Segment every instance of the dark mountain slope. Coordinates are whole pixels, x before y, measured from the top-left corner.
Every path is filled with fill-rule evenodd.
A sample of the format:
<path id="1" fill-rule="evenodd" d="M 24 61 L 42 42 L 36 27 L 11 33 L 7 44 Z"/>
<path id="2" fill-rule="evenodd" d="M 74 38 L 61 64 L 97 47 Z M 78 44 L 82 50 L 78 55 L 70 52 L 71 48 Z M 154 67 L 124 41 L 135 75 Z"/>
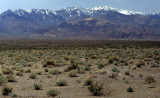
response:
<path id="1" fill-rule="evenodd" d="M 59 25 L 51 31 L 46 33 L 48 35 L 59 37 L 85 37 L 102 38 L 139 38 L 137 39 L 159 38 L 160 36 L 160 28 L 151 26 L 132 25 L 124 24 L 119 24 L 108 21 L 105 19 L 94 17 L 90 18 L 86 18 L 71 20 L 66 22 Z"/>

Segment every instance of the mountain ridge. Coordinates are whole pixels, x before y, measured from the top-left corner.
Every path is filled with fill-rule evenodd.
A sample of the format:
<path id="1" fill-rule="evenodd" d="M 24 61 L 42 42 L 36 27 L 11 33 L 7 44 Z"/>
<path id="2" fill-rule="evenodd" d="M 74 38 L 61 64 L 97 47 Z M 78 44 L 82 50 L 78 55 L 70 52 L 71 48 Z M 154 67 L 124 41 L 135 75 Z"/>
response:
<path id="1" fill-rule="evenodd" d="M 0 14 L 0 34 L 7 34 L 11 36 L 25 36 L 40 35 L 58 37 L 62 37 L 60 36 L 62 33 L 63 37 L 73 34 L 69 34 L 68 30 L 73 33 L 73 30 L 77 37 L 77 33 L 75 29 L 76 28 L 80 28 L 78 32 L 80 33 L 85 31 L 84 29 L 84 28 L 89 27 L 87 28 L 92 28 L 94 30 L 88 31 L 86 31 L 91 33 L 88 37 L 92 37 L 92 33 L 98 32 L 102 33 L 105 35 L 100 35 L 103 37 L 104 36 L 108 37 L 109 36 L 105 34 L 108 34 L 108 32 L 113 32 L 115 28 L 117 33 L 120 27 L 120 31 L 121 31 L 119 34 L 125 33 L 129 31 L 130 36 L 131 35 L 132 37 L 132 33 L 130 33 L 131 32 L 138 34 L 138 33 L 142 33 L 144 28 L 148 28 L 149 29 L 144 29 L 150 34 L 152 33 L 148 31 L 153 31 L 154 35 L 159 34 L 160 20 L 160 15 L 159 13 L 151 14 L 146 14 L 139 12 L 135 12 L 126 10 L 118 9 L 106 6 L 102 6 L 104 7 L 95 7 L 90 9 L 86 8 L 72 7 L 64 8 L 60 10 L 52 11 L 54 10 L 42 9 L 29 9 L 31 10 L 15 9 L 17 10 L 10 9 Z M 89 19 L 99 21 L 104 20 L 102 21 L 107 21 L 108 25 L 102 23 L 102 24 L 90 27 L 90 25 L 85 25 L 82 23 L 89 23 L 87 22 L 89 21 L 84 19 Z M 98 29 L 95 29 L 92 27 L 100 28 L 106 31 L 105 26 L 109 28 L 110 26 L 109 31 L 105 33 Z M 63 35 L 63 34 L 62 30 L 66 31 L 67 33 Z M 77 23 L 70 25 L 69 22 L 72 23 L 77 22 Z M 78 34 L 79 35 L 84 37 L 84 35 Z M 139 34 L 139 36 L 140 37 L 136 36 L 137 38 L 141 38 Z M 74 29 L 71 31 L 70 27 Z M 134 29 L 138 29 L 139 30 L 134 30 Z M 117 36 L 116 34 L 117 38 L 120 38 Z M 59 32 L 59 34 L 58 33 L 54 32 Z M 80 20 L 82 21 L 77 21 Z"/>

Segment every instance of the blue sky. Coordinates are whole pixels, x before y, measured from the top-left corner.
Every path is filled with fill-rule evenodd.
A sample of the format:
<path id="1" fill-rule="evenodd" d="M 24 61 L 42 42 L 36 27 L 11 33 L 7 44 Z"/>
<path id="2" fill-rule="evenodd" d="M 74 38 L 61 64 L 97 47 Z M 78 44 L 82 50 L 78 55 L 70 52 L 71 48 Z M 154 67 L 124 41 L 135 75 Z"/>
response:
<path id="1" fill-rule="evenodd" d="M 44 9 L 42 8 L 49 9 L 57 10 L 59 9 L 69 7 L 76 7 L 91 8 L 97 6 L 108 6 L 116 8 L 124 9 L 128 10 L 141 12 L 148 13 L 160 12 L 160 0 L 0 0 L 0 12 L 2 12 L 8 9 L 31 9 L 35 8 Z"/>

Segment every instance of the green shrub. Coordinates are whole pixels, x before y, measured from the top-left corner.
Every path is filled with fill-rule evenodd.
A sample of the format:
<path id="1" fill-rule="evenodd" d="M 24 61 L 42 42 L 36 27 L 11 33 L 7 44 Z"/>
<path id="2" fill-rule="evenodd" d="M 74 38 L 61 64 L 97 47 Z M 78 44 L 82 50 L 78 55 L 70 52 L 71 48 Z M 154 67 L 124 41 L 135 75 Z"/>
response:
<path id="1" fill-rule="evenodd" d="M 84 69 L 87 71 L 90 71 L 91 67 L 90 69 L 90 65 L 84 65 Z"/>
<path id="2" fill-rule="evenodd" d="M 17 71 L 16 74 L 18 76 L 23 76 L 21 71 Z"/>
<path id="3" fill-rule="evenodd" d="M 125 83 L 129 83 L 129 81 L 127 80 L 125 80 Z"/>
<path id="4" fill-rule="evenodd" d="M 119 70 L 115 67 L 113 67 L 112 70 L 113 72 L 117 72 Z"/>
<path id="5" fill-rule="evenodd" d="M 43 72 L 40 71 L 36 72 L 38 75 L 42 75 L 42 73 Z"/>
<path id="6" fill-rule="evenodd" d="M 104 68 L 104 64 L 101 63 L 96 66 L 100 69 Z"/>
<path id="7" fill-rule="evenodd" d="M 56 84 L 58 86 L 67 86 L 68 84 L 69 83 L 65 80 L 60 79 Z"/>
<path id="8" fill-rule="evenodd" d="M 72 63 L 72 65 L 71 65 L 64 69 L 66 70 L 63 71 L 67 72 L 71 70 L 74 70 L 79 68 L 77 64 L 78 63 Z"/>
<path id="9" fill-rule="evenodd" d="M 36 78 L 37 74 L 35 73 L 31 73 L 29 76 L 29 78 L 34 79 Z"/>
<path id="10" fill-rule="evenodd" d="M 92 79 L 86 79 L 84 83 L 85 87 L 86 86 L 92 85 L 93 82 Z"/>
<path id="11" fill-rule="evenodd" d="M 133 92 L 133 88 L 132 87 L 128 87 L 127 90 L 127 92 Z"/>
<path id="12" fill-rule="evenodd" d="M 154 63 L 152 64 L 151 64 L 150 68 L 158 68 L 160 66 L 158 64 Z"/>
<path id="13" fill-rule="evenodd" d="M 15 82 L 16 81 L 14 75 L 10 75 L 12 74 L 8 75 L 7 74 L 6 80 L 7 78 L 8 82 Z"/>
<path id="14" fill-rule="evenodd" d="M 110 76 L 109 77 L 111 78 L 115 78 L 119 75 L 117 73 L 113 73 L 108 75 Z"/>
<path id="15" fill-rule="evenodd" d="M 48 72 L 48 69 L 46 68 L 43 70 L 46 72 Z"/>
<path id="16" fill-rule="evenodd" d="M 129 71 L 127 71 L 126 70 L 125 75 L 130 75 Z"/>
<path id="17" fill-rule="evenodd" d="M 0 86 L 4 85 L 7 81 L 7 79 L 1 75 L 0 76 Z"/>
<path id="18" fill-rule="evenodd" d="M 55 65 L 55 61 L 53 60 L 48 59 L 46 60 L 45 61 L 43 65 L 43 67 L 47 67 L 47 65 Z"/>
<path id="19" fill-rule="evenodd" d="M 94 75 L 92 74 L 88 74 L 85 78 L 84 85 L 87 86 L 91 85 L 93 83 L 92 79 L 93 81 Z"/>
<path id="20" fill-rule="evenodd" d="M 111 56 L 110 58 L 109 56 L 109 63 L 113 63 L 115 61 L 119 61 L 119 58 L 115 56 Z"/>
<path id="21" fill-rule="evenodd" d="M 2 70 L 3 74 L 13 74 L 13 71 L 8 67 L 6 67 L 6 68 Z"/>
<path id="22" fill-rule="evenodd" d="M 49 74 L 46 75 L 47 78 L 51 78 L 52 76 Z"/>
<path id="23" fill-rule="evenodd" d="M 102 92 L 103 88 L 103 84 L 99 84 L 98 82 L 94 82 L 96 83 L 92 83 L 88 88 L 89 91 L 95 96 L 99 96 L 103 94 Z"/>
<path id="24" fill-rule="evenodd" d="M 145 78 L 145 82 L 149 84 L 152 83 L 156 82 L 155 81 L 154 77 L 152 76 L 148 76 L 146 77 Z"/>
<path id="25" fill-rule="evenodd" d="M 34 84 L 34 89 L 37 90 L 41 90 L 42 86 L 42 85 L 35 83 Z"/>
<path id="26" fill-rule="evenodd" d="M 143 74 L 139 74 L 139 77 L 143 77 Z"/>
<path id="27" fill-rule="evenodd" d="M 2 95 L 7 96 L 12 93 L 12 88 L 6 86 L 2 88 Z"/>
<path id="28" fill-rule="evenodd" d="M 17 97 L 17 94 L 11 94 L 11 97 Z"/>
<path id="29" fill-rule="evenodd" d="M 140 67 L 145 65 L 146 64 L 142 61 L 138 61 L 140 62 L 135 66 Z"/>
<path id="30" fill-rule="evenodd" d="M 30 73 L 31 72 L 31 68 L 30 70 L 29 68 L 25 70 L 26 73 Z"/>
<path id="31" fill-rule="evenodd" d="M 100 71 L 102 72 L 99 72 L 99 74 L 106 74 L 108 72 L 104 71 Z"/>
<path id="32" fill-rule="evenodd" d="M 53 97 L 57 96 L 57 95 L 61 93 L 57 90 L 55 89 L 53 89 L 48 91 L 47 90 L 47 95 Z"/>
<path id="33" fill-rule="evenodd" d="M 50 71 L 49 69 L 49 74 L 53 74 L 52 75 L 56 74 L 60 74 L 61 72 L 57 69 L 51 69 Z"/>
<path id="34" fill-rule="evenodd" d="M 117 66 L 121 63 L 119 61 L 115 61 L 113 64 L 116 66 Z"/>
<path id="35" fill-rule="evenodd" d="M 77 70 L 72 70 L 68 72 L 68 76 L 71 77 L 76 77 L 77 75 Z"/>
<path id="36" fill-rule="evenodd" d="M 17 67 L 16 71 L 24 72 L 24 69 L 20 67 Z"/>

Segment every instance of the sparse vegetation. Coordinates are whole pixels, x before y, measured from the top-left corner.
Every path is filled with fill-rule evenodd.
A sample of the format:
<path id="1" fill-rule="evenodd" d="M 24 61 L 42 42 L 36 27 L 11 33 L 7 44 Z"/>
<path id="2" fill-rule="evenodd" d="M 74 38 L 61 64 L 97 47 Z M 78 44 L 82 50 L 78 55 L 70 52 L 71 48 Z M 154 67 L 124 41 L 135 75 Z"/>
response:
<path id="1" fill-rule="evenodd" d="M 0 76 L 0 86 L 4 85 L 7 81 L 7 79 L 1 75 Z"/>
<path id="2" fill-rule="evenodd" d="M 17 97 L 17 94 L 11 94 L 11 97 Z"/>
<path id="3" fill-rule="evenodd" d="M 77 69 L 79 68 L 77 64 L 78 63 L 72 63 L 72 65 L 68 66 L 65 70 L 66 72 Z"/>
<path id="4" fill-rule="evenodd" d="M 119 70 L 115 67 L 113 67 L 112 70 L 113 72 L 117 72 Z"/>
<path id="5" fill-rule="evenodd" d="M 34 89 L 37 90 L 41 90 L 42 89 L 42 85 L 40 84 L 34 83 Z"/>
<path id="6" fill-rule="evenodd" d="M 55 65 L 55 61 L 50 59 L 46 59 L 43 65 L 43 67 L 47 67 L 49 65 Z"/>
<path id="7" fill-rule="evenodd" d="M 133 92 L 133 88 L 132 87 L 128 87 L 127 90 L 127 92 Z"/>
<path id="8" fill-rule="evenodd" d="M 60 79 L 56 84 L 58 86 L 67 86 L 68 84 L 69 83 L 65 80 Z"/>
<path id="9" fill-rule="evenodd" d="M 35 73 L 31 73 L 29 76 L 29 78 L 34 79 L 36 78 L 37 74 Z"/>
<path id="10" fill-rule="evenodd" d="M 2 70 L 3 74 L 13 74 L 13 71 L 8 67 L 6 67 L 6 68 Z"/>
<path id="11" fill-rule="evenodd" d="M 7 75 L 6 80 L 7 78 L 8 82 L 15 82 L 16 81 L 14 75 Z"/>
<path id="12" fill-rule="evenodd" d="M 57 90 L 55 89 L 53 89 L 48 91 L 47 90 L 47 95 L 53 97 L 57 96 L 57 95 L 61 93 Z"/>
<path id="13" fill-rule="evenodd" d="M 103 84 L 101 84 L 97 82 L 93 83 L 88 87 L 88 89 L 94 96 L 99 96 L 103 94 L 102 92 L 103 88 Z"/>
<path id="14" fill-rule="evenodd" d="M 71 77 L 76 77 L 77 75 L 77 70 L 72 70 L 68 72 L 68 76 Z"/>
<path id="15" fill-rule="evenodd" d="M 2 88 L 2 95 L 7 96 L 12 93 L 12 88 L 6 86 Z"/>
<path id="16" fill-rule="evenodd" d="M 64 39 L 63 41 L 59 40 L 28 40 L 0 41 L 0 84 L 2 92 L 4 87 L 10 88 L 7 86 L 13 87 L 13 93 L 8 90 L 4 90 L 4 92 L 9 93 L 4 96 L 14 97 L 12 96 L 25 97 L 31 97 L 29 96 L 38 97 L 54 97 L 58 95 L 58 97 L 89 97 L 89 92 L 86 93 L 87 87 L 91 94 L 95 96 L 105 95 L 101 97 L 112 97 L 111 95 L 113 94 L 122 96 L 122 94 L 126 94 L 126 91 L 130 92 L 134 91 L 134 86 L 137 97 L 153 96 L 154 98 L 156 94 L 158 97 L 160 93 L 157 93 L 158 86 L 159 80 L 159 68 L 160 61 L 159 57 L 160 51 L 160 41 L 137 41 L 117 40 L 119 41 L 111 40 L 113 41 L 107 40 L 68 40 Z M 101 82 L 107 83 L 103 87 Z M 145 90 L 152 92 L 149 95 Z M 157 87 L 157 89 L 149 89 Z M 144 95 L 139 93 L 144 92 Z M 133 86 L 129 88 L 128 85 Z M 60 95 L 59 90 L 62 91 Z M 80 93 L 74 93 L 74 91 L 78 92 Z M 150 83 L 154 83 L 151 86 Z M 59 86 L 65 86 L 63 87 L 57 87 Z M 117 92 L 121 90 L 121 93 Z M 58 91 L 54 89 L 55 87 Z M 138 90 L 142 90 L 140 92 Z M 47 94 L 43 94 L 47 92 Z M 52 89 L 49 91 L 47 90 Z M 34 91 L 39 90 L 41 91 Z"/>
<path id="17" fill-rule="evenodd" d="M 156 82 L 155 81 L 154 77 L 152 76 L 148 76 L 146 77 L 145 78 L 145 82 L 149 84 L 152 83 Z"/>
<path id="18" fill-rule="evenodd" d="M 49 74 L 53 74 L 52 75 L 56 74 L 60 74 L 61 72 L 57 69 L 51 69 L 50 71 L 49 69 Z"/>
<path id="19" fill-rule="evenodd" d="M 116 73 L 112 73 L 108 75 L 110 76 L 108 77 L 113 78 L 115 78 L 119 75 Z"/>

